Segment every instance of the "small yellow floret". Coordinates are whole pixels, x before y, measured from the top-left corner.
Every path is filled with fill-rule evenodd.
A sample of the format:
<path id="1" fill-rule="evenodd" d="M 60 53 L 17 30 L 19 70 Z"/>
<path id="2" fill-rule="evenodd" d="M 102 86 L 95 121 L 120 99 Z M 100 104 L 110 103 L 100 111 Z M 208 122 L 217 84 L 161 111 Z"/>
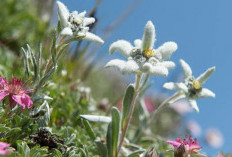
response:
<path id="1" fill-rule="evenodd" d="M 155 49 L 151 49 L 147 48 L 148 49 L 144 50 L 143 54 L 145 54 L 143 55 L 149 58 L 153 56 L 154 56 L 155 51 L 153 50 Z"/>
<path id="2" fill-rule="evenodd" d="M 194 80 L 193 83 L 193 85 L 194 89 L 198 90 L 198 89 L 202 88 L 201 84 L 198 80 Z"/>

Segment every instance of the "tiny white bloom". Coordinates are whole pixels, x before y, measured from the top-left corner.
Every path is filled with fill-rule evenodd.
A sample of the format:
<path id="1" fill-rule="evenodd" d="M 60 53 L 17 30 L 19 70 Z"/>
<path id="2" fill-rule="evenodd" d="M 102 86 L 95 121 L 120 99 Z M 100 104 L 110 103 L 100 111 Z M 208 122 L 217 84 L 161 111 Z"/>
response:
<path id="1" fill-rule="evenodd" d="M 127 41 L 123 40 L 119 40 L 111 44 L 110 49 L 109 47 L 110 54 L 112 54 L 117 51 L 123 55 L 129 60 L 125 61 L 117 59 L 109 61 L 106 65 L 106 67 L 115 67 L 119 69 L 123 74 L 128 73 L 146 73 L 152 75 L 158 75 L 167 76 L 168 74 L 168 70 L 174 68 L 175 66 L 174 62 L 168 61 L 164 61 L 171 56 L 173 52 L 177 50 L 177 44 L 174 42 L 167 42 L 165 43 L 157 49 L 154 49 L 155 37 L 155 28 L 152 22 L 148 21 L 145 27 L 145 28 L 142 40 L 141 39 L 137 39 L 133 42 L 135 46 L 131 46 L 133 45 Z"/>
<path id="2" fill-rule="evenodd" d="M 58 9 L 58 14 L 62 30 L 60 34 L 62 35 L 73 36 L 77 37 L 80 36 L 84 36 L 84 39 L 91 41 L 93 41 L 98 42 L 103 44 L 104 42 L 101 38 L 89 32 L 89 27 L 87 26 L 95 22 L 95 18 L 91 17 L 85 17 L 86 11 L 79 13 L 76 11 L 72 11 L 74 12 L 70 13 L 66 6 L 61 2 L 59 1 L 57 1 Z"/>
<path id="3" fill-rule="evenodd" d="M 198 77 L 196 79 L 193 75 L 192 77 L 192 71 L 190 67 L 185 61 L 181 59 L 180 62 L 184 72 L 184 81 L 180 83 L 175 83 L 171 82 L 167 83 L 164 84 L 163 87 L 170 90 L 178 90 L 178 91 L 180 94 L 177 98 L 169 102 L 169 103 L 173 103 L 185 98 L 187 98 L 189 102 L 190 105 L 198 112 L 199 112 L 199 109 L 197 105 L 196 100 L 197 99 L 205 97 L 215 97 L 215 95 L 213 92 L 206 88 L 202 88 L 202 84 L 210 77 L 215 70 L 215 67 L 211 67 Z"/>

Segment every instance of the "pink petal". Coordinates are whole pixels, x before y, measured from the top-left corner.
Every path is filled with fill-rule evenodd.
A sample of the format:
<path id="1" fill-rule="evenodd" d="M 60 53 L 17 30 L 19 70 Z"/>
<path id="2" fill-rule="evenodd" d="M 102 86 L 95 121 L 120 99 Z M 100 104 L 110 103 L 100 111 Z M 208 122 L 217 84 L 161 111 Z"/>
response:
<path id="1" fill-rule="evenodd" d="M 0 150 L 0 155 L 6 155 L 11 152 L 9 151 L 11 150 Z"/>
<path id="2" fill-rule="evenodd" d="M 203 148 L 198 145 L 194 145 L 196 144 L 190 146 L 190 150 L 194 150 L 193 151 L 202 149 Z"/>
<path id="3" fill-rule="evenodd" d="M 167 141 L 167 143 L 172 144 L 170 145 L 174 145 L 173 146 L 178 148 L 181 144 L 180 142 L 174 141 Z"/>
<path id="4" fill-rule="evenodd" d="M 29 108 L 32 107 L 33 103 L 30 97 L 31 96 L 29 96 L 25 94 L 20 94 L 22 95 L 14 95 L 13 94 L 12 99 L 22 106 L 22 109 L 25 109 L 25 107 Z"/>
<path id="5" fill-rule="evenodd" d="M 9 96 L 9 92 L 2 90 L 0 90 L 0 100 L 4 99 L 8 94 Z"/>
<path id="6" fill-rule="evenodd" d="M 10 144 L 4 142 L 0 142 L 0 149 L 3 149 L 10 146 Z"/>

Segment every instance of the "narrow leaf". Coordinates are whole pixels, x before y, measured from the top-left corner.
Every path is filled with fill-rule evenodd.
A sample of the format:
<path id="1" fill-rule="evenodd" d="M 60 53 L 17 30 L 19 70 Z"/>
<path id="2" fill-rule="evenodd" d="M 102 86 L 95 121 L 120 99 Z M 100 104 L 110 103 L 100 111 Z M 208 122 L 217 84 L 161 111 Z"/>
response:
<path id="1" fill-rule="evenodd" d="M 141 149 L 143 150 L 138 150 L 131 153 L 126 157 L 137 157 L 141 154 L 145 152 L 145 150 Z"/>
<path id="2" fill-rule="evenodd" d="M 119 110 L 115 107 L 114 106 L 111 110 L 112 120 L 112 155 L 113 157 L 117 157 L 118 139 L 119 140 L 120 124 L 120 114 Z"/>
<path id="3" fill-rule="evenodd" d="M 92 140 L 95 140 L 96 138 L 96 136 L 91 126 L 87 120 L 83 119 L 83 123 L 85 127 L 88 134 Z"/>
<path id="4" fill-rule="evenodd" d="M 80 115 L 80 117 L 89 121 L 93 122 L 97 122 L 110 123 L 111 122 L 111 118 L 106 116 L 102 116 L 92 115 Z"/>
<path id="5" fill-rule="evenodd" d="M 131 106 L 131 105 L 134 95 L 135 90 L 133 85 L 129 85 L 126 91 L 125 96 L 123 101 L 122 110 L 122 117 L 121 128 L 123 128 L 125 124 L 125 123 L 129 117 L 129 113 Z"/>

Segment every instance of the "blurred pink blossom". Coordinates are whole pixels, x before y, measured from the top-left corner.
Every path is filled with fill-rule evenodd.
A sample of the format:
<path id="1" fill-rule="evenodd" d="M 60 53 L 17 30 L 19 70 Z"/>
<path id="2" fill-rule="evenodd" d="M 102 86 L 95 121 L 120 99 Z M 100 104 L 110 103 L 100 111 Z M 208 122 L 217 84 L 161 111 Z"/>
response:
<path id="1" fill-rule="evenodd" d="M 6 155 L 11 152 L 10 151 L 9 149 L 4 149 L 10 146 L 10 144 L 2 142 L 0 142 L 0 155 Z"/>
<path id="2" fill-rule="evenodd" d="M 172 104 L 170 104 L 171 109 L 172 108 L 177 112 L 182 115 L 186 114 L 187 113 L 192 112 L 192 109 L 186 100 L 182 100 L 177 102 L 176 102 Z"/>
<path id="3" fill-rule="evenodd" d="M 155 105 L 151 99 L 152 98 L 146 97 L 145 96 L 144 100 L 146 108 L 148 112 L 148 113 L 152 113 L 155 108 Z"/>
<path id="4" fill-rule="evenodd" d="M 209 146 L 216 148 L 219 148 L 223 145 L 224 141 L 223 135 L 221 133 L 218 129 L 212 128 L 213 129 L 208 129 L 206 132 L 205 138 Z"/>
<path id="5" fill-rule="evenodd" d="M 191 135 L 198 136 L 200 135 L 202 131 L 200 126 L 197 122 L 193 120 L 189 120 L 187 123 L 187 128 L 191 134 Z"/>
<path id="6" fill-rule="evenodd" d="M 22 106 L 22 109 L 25 109 L 25 107 L 29 108 L 32 107 L 33 103 L 29 95 L 26 94 L 31 92 L 31 90 L 27 90 L 22 80 L 14 77 L 9 81 L 9 84 L 6 79 L 7 78 L 0 77 L 0 100 L 4 99 L 7 95 L 9 99 L 9 103 L 12 109 L 16 104 L 17 103 Z"/>

